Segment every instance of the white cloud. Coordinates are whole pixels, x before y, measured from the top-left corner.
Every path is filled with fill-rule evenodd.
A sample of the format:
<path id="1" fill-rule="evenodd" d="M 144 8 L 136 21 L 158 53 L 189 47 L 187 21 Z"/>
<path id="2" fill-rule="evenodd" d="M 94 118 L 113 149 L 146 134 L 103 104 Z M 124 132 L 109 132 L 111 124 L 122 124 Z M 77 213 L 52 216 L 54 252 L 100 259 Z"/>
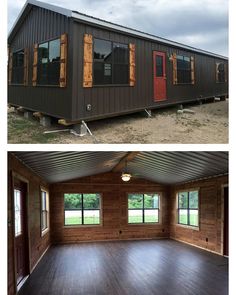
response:
<path id="1" fill-rule="evenodd" d="M 44 0 L 45 2 L 81 12 L 113 22 L 141 30 L 145 32 L 190 45 L 199 48 L 225 55 L 228 55 L 228 0 L 180 0 L 176 1 L 170 0 L 121 0 L 117 1 L 111 0 L 72 0 L 68 1 L 64 0 Z M 25 2 L 24 0 L 8 0 L 8 24 L 10 28 Z"/>

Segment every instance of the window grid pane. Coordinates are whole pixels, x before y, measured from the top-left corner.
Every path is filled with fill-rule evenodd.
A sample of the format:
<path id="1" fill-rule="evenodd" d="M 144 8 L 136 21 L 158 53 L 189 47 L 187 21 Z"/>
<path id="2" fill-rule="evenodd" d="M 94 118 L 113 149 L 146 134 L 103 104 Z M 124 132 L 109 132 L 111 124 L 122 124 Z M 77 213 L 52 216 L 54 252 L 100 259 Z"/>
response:
<path id="1" fill-rule="evenodd" d="M 22 216 L 21 199 L 21 192 L 18 190 L 14 190 L 14 203 L 15 211 L 14 209 L 15 215 L 15 236 L 17 236 L 21 235 L 22 231 L 22 221 L 21 214 Z"/>
<path id="2" fill-rule="evenodd" d="M 64 214 L 65 218 L 64 223 L 66 225 L 96 225 L 100 224 L 100 195 L 98 194 L 64 194 Z"/>
<path id="3" fill-rule="evenodd" d="M 158 223 L 159 221 L 159 195 L 157 194 L 129 194 L 128 197 L 128 223 Z"/>
<path id="4" fill-rule="evenodd" d="M 178 84 L 191 84 L 191 64 L 190 59 L 189 57 L 177 55 L 177 78 Z"/>
<path id="5" fill-rule="evenodd" d="M 99 39 L 94 38 L 94 48 L 93 59 L 94 57 L 93 66 L 93 77 L 94 85 L 107 85 L 112 84 L 117 85 L 121 84 L 122 85 L 128 85 L 129 81 L 129 50 L 128 45 Z"/>
<path id="6" fill-rule="evenodd" d="M 128 210 L 128 222 L 131 223 L 143 223 L 143 210 Z"/>
<path id="7" fill-rule="evenodd" d="M 144 211 L 144 222 L 147 223 L 155 223 L 159 222 L 159 211 L 158 209 L 154 210 L 146 209 Z"/>
<path id="8" fill-rule="evenodd" d="M 60 75 L 60 39 L 56 39 L 48 42 L 43 43 L 39 45 L 38 52 L 38 56 L 37 77 L 37 83 L 40 85 L 52 85 L 56 86 L 59 85 Z"/>
<path id="9" fill-rule="evenodd" d="M 13 58 L 12 75 L 12 83 L 15 84 L 23 84 L 24 82 L 24 50 L 20 50 L 20 51 L 13 53 Z"/>
<path id="10" fill-rule="evenodd" d="M 178 223 L 181 224 L 193 226 L 199 226 L 199 210 L 198 208 L 199 204 L 198 195 L 198 191 L 190 191 L 188 192 L 184 192 L 178 193 Z"/>

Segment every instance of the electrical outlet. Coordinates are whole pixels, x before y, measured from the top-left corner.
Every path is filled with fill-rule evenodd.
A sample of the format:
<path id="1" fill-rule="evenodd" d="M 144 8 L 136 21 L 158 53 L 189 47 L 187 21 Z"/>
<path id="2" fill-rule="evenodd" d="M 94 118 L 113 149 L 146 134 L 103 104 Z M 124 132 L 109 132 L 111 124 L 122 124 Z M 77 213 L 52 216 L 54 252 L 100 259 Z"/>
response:
<path id="1" fill-rule="evenodd" d="M 91 111 L 92 109 L 92 108 L 91 104 L 87 104 L 87 108 L 86 106 L 87 111 Z"/>

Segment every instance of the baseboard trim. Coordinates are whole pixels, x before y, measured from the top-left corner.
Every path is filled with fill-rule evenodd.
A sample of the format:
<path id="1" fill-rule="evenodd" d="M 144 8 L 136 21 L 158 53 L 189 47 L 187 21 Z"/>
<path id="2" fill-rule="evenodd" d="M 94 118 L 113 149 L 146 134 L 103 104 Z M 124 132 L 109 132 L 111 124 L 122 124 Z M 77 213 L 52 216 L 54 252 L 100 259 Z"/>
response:
<path id="1" fill-rule="evenodd" d="M 214 254 L 216 254 L 220 256 L 225 256 L 220 253 L 206 248 L 190 243 L 183 240 L 171 237 L 169 239 L 177 241 L 182 243 L 187 244 L 194 247 L 210 252 Z"/>
<path id="2" fill-rule="evenodd" d="M 115 242 L 128 241 L 132 241 L 149 240 L 156 240 L 165 239 L 169 239 L 169 237 L 156 237 L 152 238 L 134 238 L 120 239 L 116 239 L 94 240 L 85 240 L 77 241 L 59 242 L 53 243 L 53 245 L 60 245 L 73 244 L 88 243 L 105 242 Z"/>
<path id="3" fill-rule="evenodd" d="M 30 272 L 30 275 L 32 273 L 38 264 L 46 253 L 51 246 L 51 244 L 50 244 L 41 255 L 38 260 L 32 268 Z"/>

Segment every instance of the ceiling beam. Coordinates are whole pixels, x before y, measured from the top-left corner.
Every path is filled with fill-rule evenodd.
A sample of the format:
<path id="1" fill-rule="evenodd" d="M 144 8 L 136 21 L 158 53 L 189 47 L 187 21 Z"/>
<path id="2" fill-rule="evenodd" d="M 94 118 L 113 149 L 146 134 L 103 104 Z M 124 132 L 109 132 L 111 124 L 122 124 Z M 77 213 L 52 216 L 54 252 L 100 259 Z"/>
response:
<path id="1" fill-rule="evenodd" d="M 125 166 L 126 164 L 127 163 L 133 160 L 137 155 L 141 153 L 142 152 L 127 152 L 127 153 L 120 161 L 112 170 L 112 172 L 121 172 Z"/>

